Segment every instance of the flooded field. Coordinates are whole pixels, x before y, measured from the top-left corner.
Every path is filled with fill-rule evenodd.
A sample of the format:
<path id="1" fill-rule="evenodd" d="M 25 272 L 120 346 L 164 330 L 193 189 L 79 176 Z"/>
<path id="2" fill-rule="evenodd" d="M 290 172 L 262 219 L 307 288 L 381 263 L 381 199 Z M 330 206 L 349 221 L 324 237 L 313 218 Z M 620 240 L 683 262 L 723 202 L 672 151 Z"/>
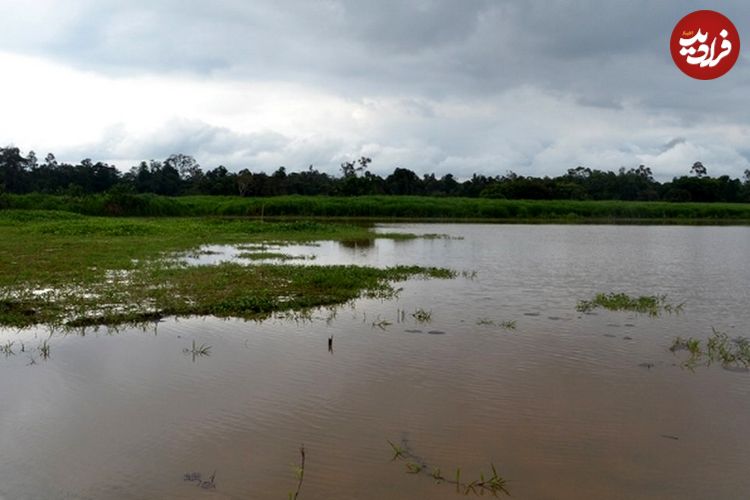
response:
<path id="1" fill-rule="evenodd" d="M 284 499 L 297 492 L 300 445 L 305 447 L 305 468 L 298 499 L 447 499 L 461 497 L 472 481 L 492 476 L 492 463 L 514 499 L 744 499 L 750 487 L 750 451 L 746 436 L 750 413 L 750 374 L 739 366 L 685 365 L 688 353 L 669 350 L 677 337 L 706 340 L 716 331 L 750 338 L 750 227 L 401 224 L 380 226 L 382 231 L 445 234 L 450 238 L 337 242 L 262 248 L 265 253 L 299 257 L 285 262 L 302 265 L 355 264 L 382 267 L 404 264 L 447 267 L 460 272 L 453 280 L 408 280 L 394 300 L 361 299 L 334 309 L 319 309 L 307 314 L 278 314 L 262 323 L 199 317 L 160 320 L 138 328 L 87 328 L 64 333 L 41 328 L 0 330 L 0 499 Z M 682 310 L 657 316 L 601 309 L 577 311 L 578 302 L 606 292 L 666 296 Z M 183 258 L 197 266 L 241 258 L 245 248 L 209 246 Z M 452 483 L 460 467 L 460 490 Z"/>

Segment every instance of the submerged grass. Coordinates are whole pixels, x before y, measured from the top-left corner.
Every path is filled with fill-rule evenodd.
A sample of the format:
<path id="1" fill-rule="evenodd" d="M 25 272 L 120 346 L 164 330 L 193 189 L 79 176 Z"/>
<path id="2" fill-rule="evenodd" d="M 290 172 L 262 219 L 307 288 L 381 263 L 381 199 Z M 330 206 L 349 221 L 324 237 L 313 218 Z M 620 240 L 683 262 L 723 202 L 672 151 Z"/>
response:
<path id="1" fill-rule="evenodd" d="M 389 283 L 413 277 L 450 278 L 455 274 L 445 269 L 405 266 L 383 269 L 352 266 L 303 266 L 263 264 L 248 266 L 230 262 L 211 266 L 187 266 L 174 256 L 207 244 L 236 243 L 255 245 L 268 241 L 305 242 L 320 240 L 371 239 L 377 237 L 368 227 L 310 221 L 286 222 L 263 222 L 240 219 L 208 218 L 117 219 L 84 216 L 63 212 L 0 210 L 0 325 L 22 327 L 43 323 L 55 325 L 80 326 L 151 321 L 167 315 L 212 315 L 225 317 L 262 318 L 276 311 L 301 309 L 346 302 L 361 296 L 387 297 L 396 293 Z"/>
<path id="2" fill-rule="evenodd" d="M 315 256 L 308 256 L 285 254 L 286 253 L 267 251 L 256 251 L 252 252 L 243 252 L 238 254 L 238 258 L 241 258 L 255 261 L 256 260 L 277 260 L 281 261 L 298 260 L 313 260 Z"/>
<path id="3" fill-rule="evenodd" d="M 462 479 L 462 472 L 460 467 L 456 468 L 455 475 L 449 478 L 444 475 L 439 467 L 429 464 L 421 457 L 412 452 L 407 441 L 402 439 L 401 444 L 395 444 L 389 440 L 388 442 L 393 452 L 392 461 L 400 460 L 405 462 L 406 473 L 417 475 L 424 473 L 430 477 L 438 484 L 444 483 L 454 485 L 458 494 L 481 496 L 486 494 L 496 497 L 502 494 L 510 496 L 507 486 L 507 479 L 498 473 L 494 464 L 490 464 L 490 472 L 486 475 L 481 471 L 475 479 L 468 481 Z"/>
<path id="4" fill-rule="evenodd" d="M 712 335 L 703 343 L 700 339 L 676 337 L 670 347 L 672 353 L 684 350 L 689 353 L 689 357 L 683 362 L 681 366 L 692 369 L 699 365 L 703 364 L 707 366 L 714 362 L 719 363 L 726 369 L 747 371 L 750 367 L 750 339 L 743 337 L 730 338 L 726 333 L 712 328 Z"/>
<path id="5" fill-rule="evenodd" d="M 422 308 L 418 308 L 413 314 L 412 312 L 412 317 L 419 323 L 430 323 L 432 316 L 432 312 L 426 310 Z"/>
<path id="6" fill-rule="evenodd" d="M 624 293 L 598 293 L 593 300 L 582 300 L 578 302 L 577 310 L 581 312 L 589 312 L 599 307 L 615 311 L 630 311 L 647 314 L 653 317 L 659 316 L 660 312 L 677 313 L 682 311 L 684 303 L 674 305 L 666 301 L 666 295 L 659 295 L 632 297 Z"/>

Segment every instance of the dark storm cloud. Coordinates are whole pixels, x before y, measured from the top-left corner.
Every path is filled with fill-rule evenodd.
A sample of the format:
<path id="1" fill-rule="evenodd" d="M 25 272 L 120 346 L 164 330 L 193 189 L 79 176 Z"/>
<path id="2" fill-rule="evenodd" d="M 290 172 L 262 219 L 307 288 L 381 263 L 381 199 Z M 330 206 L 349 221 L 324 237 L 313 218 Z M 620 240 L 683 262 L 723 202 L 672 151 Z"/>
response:
<path id="1" fill-rule="evenodd" d="M 558 173 L 581 162 L 604 169 L 647 162 L 682 162 L 692 154 L 715 155 L 716 161 L 728 161 L 734 175 L 747 161 L 734 145 L 747 135 L 748 118 L 743 109 L 750 73 L 744 53 L 731 73 L 711 83 L 688 79 L 673 66 L 667 48 L 668 38 L 678 18 L 705 5 L 692 1 L 541 1 L 357 0 L 215 1 L 179 0 L 114 2 L 81 0 L 62 3 L 48 2 L 33 11 L 16 2 L 0 7 L 0 49 L 61 61 L 70 66 L 116 77 L 136 75 L 173 75 L 197 80 L 291 82 L 337 96 L 359 106 L 369 98 L 397 102 L 398 113 L 383 111 L 393 118 L 361 132 L 360 139 L 331 139 L 318 149 L 315 159 L 334 167 L 346 152 L 375 152 L 393 162 L 436 170 L 456 169 L 459 175 L 521 167 L 528 173 Z M 155 156 L 180 150 L 221 159 L 221 149 L 240 148 L 224 157 L 283 162 L 283 153 L 300 162 L 302 154 L 316 149 L 283 132 L 249 142 L 243 132 L 192 124 L 135 145 L 138 155 Z M 750 4 L 738 0 L 711 4 L 734 20 L 741 34 L 749 33 Z M 473 114 L 447 113 L 441 107 L 470 108 Z M 243 143 L 263 142 L 262 154 L 244 147 Z M 124 141 L 113 147 L 111 136 L 102 148 L 122 152 Z M 734 133 L 732 144 L 716 144 Z M 676 136 L 683 142 L 662 147 Z"/>
<path id="2" fill-rule="evenodd" d="M 0 36 L 3 46 L 50 55 L 76 65 L 108 71 L 187 71 L 203 74 L 224 70 L 247 76 L 282 77 L 292 74 L 308 74 L 315 80 L 365 76 L 364 82 L 376 82 L 396 91 L 402 85 L 442 75 L 447 91 L 462 92 L 452 86 L 457 79 L 475 80 L 476 86 L 533 82 L 545 73 L 552 80 L 580 80 L 577 75 L 583 70 L 587 75 L 596 70 L 596 59 L 605 64 L 629 54 L 653 55 L 655 51 L 664 59 L 664 45 L 678 14 L 689 10 L 692 2 L 584 2 L 430 1 L 328 1 L 288 0 L 284 2 L 223 0 L 214 2 L 165 0 L 160 2 L 79 2 L 54 39 L 28 37 L 19 42 L 12 31 Z M 17 21 L 35 32 L 45 29 L 30 18 Z"/>

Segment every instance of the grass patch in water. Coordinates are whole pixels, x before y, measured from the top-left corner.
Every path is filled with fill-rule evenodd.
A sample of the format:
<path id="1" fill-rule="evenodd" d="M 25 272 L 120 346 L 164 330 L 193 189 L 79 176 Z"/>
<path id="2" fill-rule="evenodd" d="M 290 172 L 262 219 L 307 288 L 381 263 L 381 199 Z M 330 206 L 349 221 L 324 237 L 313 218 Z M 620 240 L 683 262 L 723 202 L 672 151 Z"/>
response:
<path id="1" fill-rule="evenodd" d="M 616 311 L 629 311 L 641 313 L 654 317 L 659 316 L 661 312 L 676 313 L 681 312 L 684 304 L 682 303 L 676 305 L 666 302 L 666 295 L 656 295 L 632 297 L 624 293 L 598 293 L 593 300 L 582 300 L 578 302 L 576 309 L 580 312 L 589 312 L 599 307 L 609 310 Z"/>
<path id="2" fill-rule="evenodd" d="M 305 256 L 297 256 L 283 253 L 279 252 L 263 251 L 257 251 L 255 252 L 243 252 L 238 255 L 238 258 L 246 259 L 251 260 L 279 260 L 283 261 L 292 260 L 304 260 L 309 258 Z"/>
<path id="3" fill-rule="evenodd" d="M 418 308 L 411 316 L 419 323 L 427 323 L 431 321 L 432 312 L 426 310 L 422 308 Z"/>
<path id="4" fill-rule="evenodd" d="M 300 266 L 261 264 L 252 267 L 230 262 L 207 266 L 189 266 L 180 262 L 178 256 L 207 244 L 238 244 L 259 245 L 267 241 L 293 242 L 382 238 L 363 226 L 312 221 L 284 222 L 265 222 L 242 219 L 208 218 L 114 219 L 53 212 L 0 210 L 0 326 L 24 327 L 39 324 L 62 325 L 74 327 L 104 324 L 141 323 L 169 315 L 214 315 L 224 317 L 260 318 L 275 312 L 343 303 L 364 296 L 390 297 L 396 292 L 389 283 L 414 277 L 451 278 L 455 274 L 445 269 L 402 266 L 386 269 L 351 266 Z"/>
<path id="5" fill-rule="evenodd" d="M 707 366 L 714 362 L 719 363 L 726 369 L 747 371 L 750 366 L 750 339 L 743 337 L 731 338 L 725 333 L 712 328 L 712 334 L 704 343 L 700 339 L 676 337 L 670 347 L 670 351 L 674 353 L 683 350 L 688 351 L 689 355 L 688 359 L 683 362 L 682 366 L 692 369 L 697 366 L 703 364 Z"/>

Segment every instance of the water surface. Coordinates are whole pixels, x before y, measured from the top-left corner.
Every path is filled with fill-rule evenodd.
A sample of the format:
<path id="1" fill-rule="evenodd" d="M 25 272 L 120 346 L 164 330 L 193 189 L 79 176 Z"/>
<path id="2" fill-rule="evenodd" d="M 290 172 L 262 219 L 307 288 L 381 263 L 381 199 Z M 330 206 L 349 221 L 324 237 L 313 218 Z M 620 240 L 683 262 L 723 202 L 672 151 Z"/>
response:
<path id="1" fill-rule="evenodd" d="M 299 264 L 430 265 L 470 271 L 454 280 L 410 280 L 394 300 L 358 300 L 334 311 L 318 310 L 307 318 L 275 318 L 260 322 L 198 318 L 169 319 L 137 329 L 91 329 L 49 337 L 50 359 L 43 359 L 37 348 L 50 334 L 45 329 L 0 331 L 0 344 L 12 340 L 14 355 L 0 355 L 0 499 L 284 498 L 297 487 L 292 468 L 304 443 L 307 461 L 300 499 L 446 499 L 459 497 L 452 486 L 435 484 L 428 476 L 406 474 L 403 462 L 392 462 L 389 441 L 406 442 L 415 453 L 447 473 L 459 465 L 466 480 L 488 471 L 491 461 L 506 479 L 514 499 L 636 498 L 661 499 L 746 498 L 750 483 L 750 450 L 745 437 L 750 414 L 750 375 L 712 366 L 686 370 L 668 349 L 675 335 L 708 338 L 712 328 L 749 337 L 750 228 L 738 227 L 402 224 L 383 226 L 380 230 L 448 234 L 454 238 L 283 247 L 282 252 L 315 257 Z M 606 291 L 667 295 L 672 302 L 685 302 L 683 314 L 655 318 L 624 312 L 577 313 L 576 302 Z M 215 489 L 202 489 L 183 477 L 192 472 L 215 476 Z M 193 342 L 212 346 L 207 357 L 184 352 Z M 432 312 L 430 323 L 420 323 L 410 315 L 419 308 Z M 515 321 L 515 330 L 499 327 L 502 321 Z M 221 260 L 222 253 L 199 257 Z M 333 336 L 333 352 L 328 351 L 328 337 Z"/>

